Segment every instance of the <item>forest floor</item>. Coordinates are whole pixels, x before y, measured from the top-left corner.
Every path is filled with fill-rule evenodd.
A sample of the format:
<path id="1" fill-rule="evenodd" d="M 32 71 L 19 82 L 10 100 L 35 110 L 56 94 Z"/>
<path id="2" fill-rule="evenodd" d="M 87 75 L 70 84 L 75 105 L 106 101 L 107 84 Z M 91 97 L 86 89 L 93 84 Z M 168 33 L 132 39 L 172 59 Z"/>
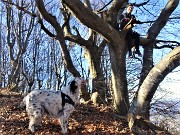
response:
<path id="1" fill-rule="evenodd" d="M 128 124 L 126 120 L 121 118 L 113 112 L 112 108 L 107 106 L 103 107 L 103 106 L 96 107 L 92 105 L 89 105 L 79 104 L 76 108 L 72 115 L 70 116 L 69 121 L 68 133 L 66 134 L 73 135 L 109 135 L 113 134 L 120 135 L 129 135 L 130 131 L 128 127 Z M 0 90 L 0 135 L 27 135 L 31 134 L 30 130 L 28 130 L 28 126 L 29 120 L 27 114 L 24 109 L 20 108 L 19 105 L 23 98 L 19 93 L 14 92 L 10 92 L 6 90 Z M 52 118 L 47 117 L 45 116 L 42 121 L 42 125 L 37 128 L 35 128 L 35 132 L 34 135 L 60 135 L 61 128 L 57 120 Z"/>

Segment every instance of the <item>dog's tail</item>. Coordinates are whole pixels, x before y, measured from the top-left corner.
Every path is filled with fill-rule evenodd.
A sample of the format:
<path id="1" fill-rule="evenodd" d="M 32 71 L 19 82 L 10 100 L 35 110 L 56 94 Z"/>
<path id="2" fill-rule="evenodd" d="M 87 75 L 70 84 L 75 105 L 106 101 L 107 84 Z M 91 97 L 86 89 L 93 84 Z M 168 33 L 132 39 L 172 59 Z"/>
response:
<path id="1" fill-rule="evenodd" d="M 20 104 L 21 109 L 22 108 L 26 107 L 26 101 L 28 97 L 29 96 L 25 96 Z"/>

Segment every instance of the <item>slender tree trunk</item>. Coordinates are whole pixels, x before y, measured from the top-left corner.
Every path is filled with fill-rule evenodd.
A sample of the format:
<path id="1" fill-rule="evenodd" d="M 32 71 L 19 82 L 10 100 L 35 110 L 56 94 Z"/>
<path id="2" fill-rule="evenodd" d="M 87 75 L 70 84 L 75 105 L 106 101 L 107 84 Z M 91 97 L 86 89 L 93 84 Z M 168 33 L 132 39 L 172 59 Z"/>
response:
<path id="1" fill-rule="evenodd" d="M 97 53 L 96 54 L 93 52 L 98 52 L 98 50 L 94 51 L 91 49 L 87 49 L 85 53 L 85 57 L 87 60 L 89 64 L 90 69 L 90 73 L 92 77 L 92 93 L 94 92 L 98 92 L 98 95 L 101 97 L 97 99 L 98 104 L 99 103 L 105 103 L 105 80 L 103 74 L 102 68 L 100 67 L 101 61 L 101 54 Z"/>
<path id="2" fill-rule="evenodd" d="M 18 17 L 15 20 L 14 18 L 14 14 L 12 6 L 13 5 L 7 4 L 7 43 L 9 48 L 9 52 L 12 66 L 12 69 L 10 79 L 10 83 L 9 85 L 12 90 L 18 86 L 19 80 L 20 72 L 22 61 L 23 54 L 24 54 L 28 45 L 29 39 L 30 36 L 33 29 L 34 23 L 34 17 L 28 18 L 29 23 L 26 25 L 25 21 L 28 21 L 25 18 L 24 12 L 22 10 L 18 10 L 18 14 L 17 12 Z M 14 47 L 14 46 L 16 42 L 18 46 L 17 50 L 17 54 L 15 54 Z M 21 1 L 17 4 L 19 4 L 22 6 L 24 6 L 24 1 Z M 12 2 L 11 0 L 8 2 Z M 18 22 L 18 23 L 16 22 L 17 20 Z"/>
<path id="3" fill-rule="evenodd" d="M 2 47 L 3 49 L 2 44 L 2 36 L 0 31 L 0 64 L 1 65 L 0 68 L 0 89 L 2 86 L 2 81 L 3 83 L 2 76 L 2 64 L 3 66 L 2 57 L 2 52 L 3 54 Z M 2 30 L 2 15 L 1 13 L 0 20 L 0 30 L 1 32 Z"/>

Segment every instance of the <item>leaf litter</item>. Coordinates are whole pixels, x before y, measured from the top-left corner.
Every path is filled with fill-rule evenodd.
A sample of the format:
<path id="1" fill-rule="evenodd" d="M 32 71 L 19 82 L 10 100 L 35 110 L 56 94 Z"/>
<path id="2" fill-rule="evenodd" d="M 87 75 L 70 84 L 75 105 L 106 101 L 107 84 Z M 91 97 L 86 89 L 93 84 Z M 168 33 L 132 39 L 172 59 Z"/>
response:
<path id="1" fill-rule="evenodd" d="M 68 131 L 67 135 L 115 135 L 126 135 L 130 134 L 130 130 L 129 130 L 127 121 L 126 120 L 121 118 L 113 112 L 113 111 L 112 107 L 108 106 L 95 106 L 90 104 L 84 105 L 86 104 L 79 104 L 78 106 L 77 104 L 75 111 L 71 115 L 69 119 L 69 122 Z M 23 98 L 19 93 L 7 91 L 8 90 L 0 90 L 0 135 L 30 135 L 31 133 L 28 127 L 29 120 L 26 112 L 25 109 L 19 107 L 20 103 L 21 102 Z M 61 135 L 61 128 L 57 119 L 46 116 L 44 116 L 41 126 L 36 126 L 34 135 Z"/>

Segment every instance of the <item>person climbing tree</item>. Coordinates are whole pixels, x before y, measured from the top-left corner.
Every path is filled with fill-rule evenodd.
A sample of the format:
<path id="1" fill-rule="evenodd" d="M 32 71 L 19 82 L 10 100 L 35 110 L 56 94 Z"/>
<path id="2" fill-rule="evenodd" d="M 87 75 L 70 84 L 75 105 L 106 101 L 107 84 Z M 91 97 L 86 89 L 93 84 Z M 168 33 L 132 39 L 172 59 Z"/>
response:
<path id="1" fill-rule="evenodd" d="M 138 54 L 138 56 L 142 57 L 142 55 L 139 49 L 140 39 L 140 35 L 136 32 L 132 30 L 132 28 L 128 31 L 128 32 L 126 36 L 126 38 L 129 54 L 129 58 L 133 58 L 134 57 L 134 53 L 137 54 Z M 141 24 L 143 23 L 138 20 L 136 20 L 135 16 L 132 14 L 131 14 L 133 10 L 134 6 L 133 8 L 133 4 L 128 4 L 126 8 L 126 13 L 122 14 L 118 14 L 117 19 L 117 23 L 121 24 L 120 25 L 119 30 L 123 30 L 127 25 L 131 24 L 133 28 L 133 26 L 136 24 Z M 132 42 L 133 38 L 135 41 L 135 50 L 133 54 L 131 49 L 132 47 Z"/>

